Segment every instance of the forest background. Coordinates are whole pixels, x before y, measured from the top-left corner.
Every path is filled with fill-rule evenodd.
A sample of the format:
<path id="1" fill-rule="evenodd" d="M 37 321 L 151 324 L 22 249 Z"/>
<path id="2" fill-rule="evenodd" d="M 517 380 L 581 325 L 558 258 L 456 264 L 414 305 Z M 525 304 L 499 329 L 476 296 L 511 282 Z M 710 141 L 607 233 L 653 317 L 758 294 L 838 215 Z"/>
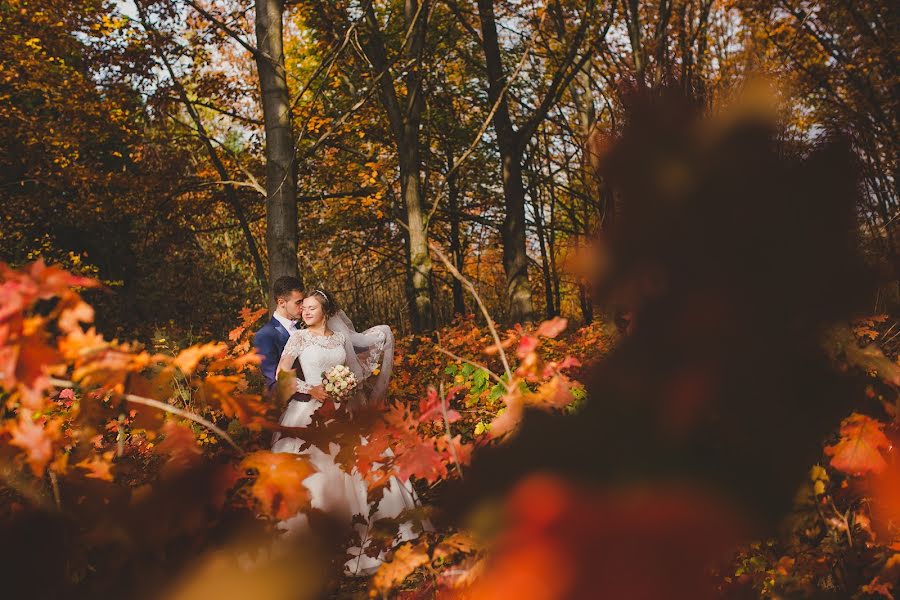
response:
<path id="1" fill-rule="evenodd" d="M 16 351 L 5 354 L 4 452 L 25 452 L 11 464 L 51 480 L 58 509 L 62 456 L 103 481 L 113 469 L 130 486 L 161 476 L 131 415 L 114 412 L 94 458 L 65 443 L 53 428 L 91 387 L 125 400 L 136 395 L 132 376 L 155 367 L 212 401 L 178 403 L 238 436 L 261 409 L 223 370 L 248 367 L 239 356 L 277 276 L 290 274 L 335 293 L 356 324 L 389 323 L 402 338 L 393 401 L 412 407 L 399 426 L 435 451 L 433 464 L 401 466 L 431 484 L 461 474 L 472 448 L 518 423 L 523 402 L 566 414 L 580 403 L 589 372 L 577 370 L 613 348 L 658 282 L 641 270 L 611 298 L 593 280 L 608 267 L 599 240 L 631 238 L 625 252 L 693 259 L 699 274 L 712 272 L 704 254 L 692 254 L 663 220 L 677 212 L 641 213 L 638 180 L 680 181 L 663 158 L 701 142 L 680 130 L 708 117 L 727 131 L 728 114 L 765 114 L 773 151 L 787 164 L 813 164 L 805 179 L 747 164 L 747 171 L 773 176 L 770 186 L 733 190 L 748 228 L 759 233 L 757 262 L 735 262 L 735 281 L 747 286 L 745 334 L 771 333 L 770 345 L 724 346 L 723 351 L 785 367 L 809 349 L 804 337 L 815 325 L 858 319 L 827 340 L 839 363 L 860 375 L 872 418 L 822 408 L 807 432 L 783 448 L 786 463 L 812 466 L 830 429 L 835 448 L 809 480 L 813 499 L 791 544 L 771 541 L 747 547 L 724 582 L 762 594 L 777 588 L 888 596 L 900 564 L 883 527 L 869 523 L 868 496 L 845 482 L 887 469 L 879 461 L 896 433 L 898 261 L 898 19 L 887 2 L 719 1 L 712 0 L 499 2 L 442 0 L 298 2 L 9 0 L 0 7 L 0 260 L 17 270 L 4 271 L 3 344 Z M 620 378 L 663 380 L 683 366 L 690 377 L 675 383 L 700 398 L 713 380 L 682 364 L 628 362 L 628 347 L 648 353 L 699 349 L 706 315 L 691 336 L 660 328 L 655 339 L 634 337 L 590 394 L 599 398 Z M 471 554 L 478 545 L 448 533 L 428 547 L 407 547 L 406 565 L 371 584 L 383 594 L 452 553 Z M 136 340 L 141 346 L 115 346 L 129 365 L 90 366 L 79 320 L 107 339 Z M 736 224 L 707 209 L 678 231 L 714 237 L 724 250 Z M 774 381 L 784 389 L 759 406 L 777 412 L 790 389 L 826 392 L 797 374 L 792 387 L 761 369 L 752 391 Z M 79 593 L 115 583 L 89 576 L 69 558 L 65 577 Z M 4 488 L 5 506 L 43 505 L 18 484 Z M 456 394 L 457 424 L 444 417 L 445 436 L 428 420 Z M 41 378 L 64 362 L 77 391 Z M 29 393 L 46 394 L 62 416 L 42 416 Z M 852 222 L 842 230 L 834 206 L 852 199 Z M 786 476 L 755 501 L 789 496 Z M 583 433 L 604 420 L 589 405 L 581 416 Z M 731 493 L 762 480 L 755 463 Z M 636 415 L 617 414 L 619 430 L 637 432 Z M 835 144 L 846 146 L 843 163 L 820 159 Z M 547 451 L 549 470 L 560 472 L 565 452 Z M 135 444 L 138 469 L 129 472 L 125 439 Z M 139 362 L 139 347 L 175 357 Z M 827 164 L 838 164 L 853 180 L 829 179 Z M 855 282 L 856 302 L 846 299 L 838 277 Z M 849 264 L 874 276 L 864 283 L 850 276 Z M 841 442 L 869 452 L 847 460 Z M 194 346 L 230 337 L 227 361 L 216 344 Z M 36 260 L 59 265 L 73 277 L 44 270 Z M 32 422 L 44 428 L 29 441 L 21 437 Z M 724 144 L 720 155 L 738 162 L 741 153 Z M 463 389 L 431 388 L 442 376 Z M 63 300 L 51 312 L 40 303 L 55 295 Z M 59 355 L 45 353 L 37 340 L 58 345 Z M 622 467 L 647 476 L 639 459 Z M 525 396 L 517 398 L 512 379 L 521 380 Z M 776 314 L 808 315 L 801 324 Z"/>
<path id="2" fill-rule="evenodd" d="M 576 249 L 616 216 L 614 198 L 591 168 L 588 138 L 613 139 L 623 120 L 623 96 L 635 81 L 651 85 L 675 76 L 713 110 L 733 100 L 751 75 L 765 74 L 775 83 L 781 142 L 799 155 L 836 132 L 849 135 L 861 165 L 863 192 L 858 214 L 868 256 L 887 273 L 897 265 L 897 127 L 894 22 L 880 3 L 820 7 L 802 2 L 428 3 L 291 2 L 259 25 L 253 3 L 13 2 L 3 6 L 2 257 L 13 265 L 40 257 L 102 280 L 114 292 L 97 296 L 101 329 L 148 341 L 155 335 L 225 336 L 241 306 L 264 304 L 271 279 L 298 269 L 305 282 L 333 290 L 356 321 L 391 323 L 400 334 L 434 329 L 473 309 L 461 286 L 426 249 L 435 242 L 474 284 L 495 317 L 502 322 L 562 314 L 584 324 L 594 316 L 589 290 L 571 268 Z M 286 178 L 267 172 L 265 122 L 277 134 L 279 113 L 285 127 L 269 162 L 289 170 Z M 259 63 L 282 103 L 264 114 L 257 71 Z M 289 256 L 272 263 L 273 248 Z"/>

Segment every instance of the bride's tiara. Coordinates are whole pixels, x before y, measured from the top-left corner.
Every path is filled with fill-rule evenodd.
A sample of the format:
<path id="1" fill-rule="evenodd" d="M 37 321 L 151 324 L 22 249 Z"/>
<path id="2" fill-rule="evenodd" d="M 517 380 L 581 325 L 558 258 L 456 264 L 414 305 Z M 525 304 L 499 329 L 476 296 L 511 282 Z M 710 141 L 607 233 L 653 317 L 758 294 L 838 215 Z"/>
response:
<path id="1" fill-rule="evenodd" d="M 330 299 L 326 293 L 321 290 L 317 289 L 314 292 L 319 294 L 324 298 L 330 303 Z"/>

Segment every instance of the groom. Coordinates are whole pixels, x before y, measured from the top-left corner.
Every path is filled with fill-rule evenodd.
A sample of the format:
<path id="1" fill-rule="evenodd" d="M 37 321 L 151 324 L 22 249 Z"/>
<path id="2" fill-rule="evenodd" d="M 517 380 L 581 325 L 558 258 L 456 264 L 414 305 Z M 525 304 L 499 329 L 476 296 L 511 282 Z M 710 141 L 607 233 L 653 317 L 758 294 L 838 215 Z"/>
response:
<path id="1" fill-rule="evenodd" d="M 301 318 L 302 304 L 304 296 L 301 280 L 292 276 L 284 276 L 277 279 L 274 283 L 273 289 L 276 306 L 272 319 L 257 332 L 252 340 L 257 353 L 262 356 L 261 369 L 266 382 L 267 389 L 271 389 L 276 380 L 276 370 L 286 343 L 293 332 L 297 330 L 296 323 Z"/>

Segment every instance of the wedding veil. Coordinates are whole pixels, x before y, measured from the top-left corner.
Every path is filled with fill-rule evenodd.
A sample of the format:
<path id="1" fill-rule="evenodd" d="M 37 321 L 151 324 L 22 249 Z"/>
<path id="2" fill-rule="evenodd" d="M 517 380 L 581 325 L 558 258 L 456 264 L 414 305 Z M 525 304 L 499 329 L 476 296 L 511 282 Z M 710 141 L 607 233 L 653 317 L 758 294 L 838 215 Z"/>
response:
<path id="1" fill-rule="evenodd" d="M 345 338 L 345 347 L 347 359 L 347 365 L 360 382 L 373 377 L 370 391 L 364 396 L 369 403 L 382 402 L 386 397 L 392 371 L 394 347 L 394 338 L 390 327 L 386 325 L 376 325 L 362 332 L 357 332 L 352 322 L 343 311 L 339 310 L 336 314 L 330 317 L 327 324 L 332 331 L 342 333 Z"/>

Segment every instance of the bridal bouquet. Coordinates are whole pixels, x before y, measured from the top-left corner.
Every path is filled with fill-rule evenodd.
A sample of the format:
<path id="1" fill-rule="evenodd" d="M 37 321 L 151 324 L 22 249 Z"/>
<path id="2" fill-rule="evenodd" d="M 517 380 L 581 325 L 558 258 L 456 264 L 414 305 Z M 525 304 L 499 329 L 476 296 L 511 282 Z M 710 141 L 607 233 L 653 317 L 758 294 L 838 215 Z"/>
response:
<path id="1" fill-rule="evenodd" d="M 325 390 L 332 398 L 336 402 L 340 402 L 348 398 L 353 394 L 358 384 L 356 377 L 346 365 L 336 365 L 322 374 L 322 384 Z"/>

